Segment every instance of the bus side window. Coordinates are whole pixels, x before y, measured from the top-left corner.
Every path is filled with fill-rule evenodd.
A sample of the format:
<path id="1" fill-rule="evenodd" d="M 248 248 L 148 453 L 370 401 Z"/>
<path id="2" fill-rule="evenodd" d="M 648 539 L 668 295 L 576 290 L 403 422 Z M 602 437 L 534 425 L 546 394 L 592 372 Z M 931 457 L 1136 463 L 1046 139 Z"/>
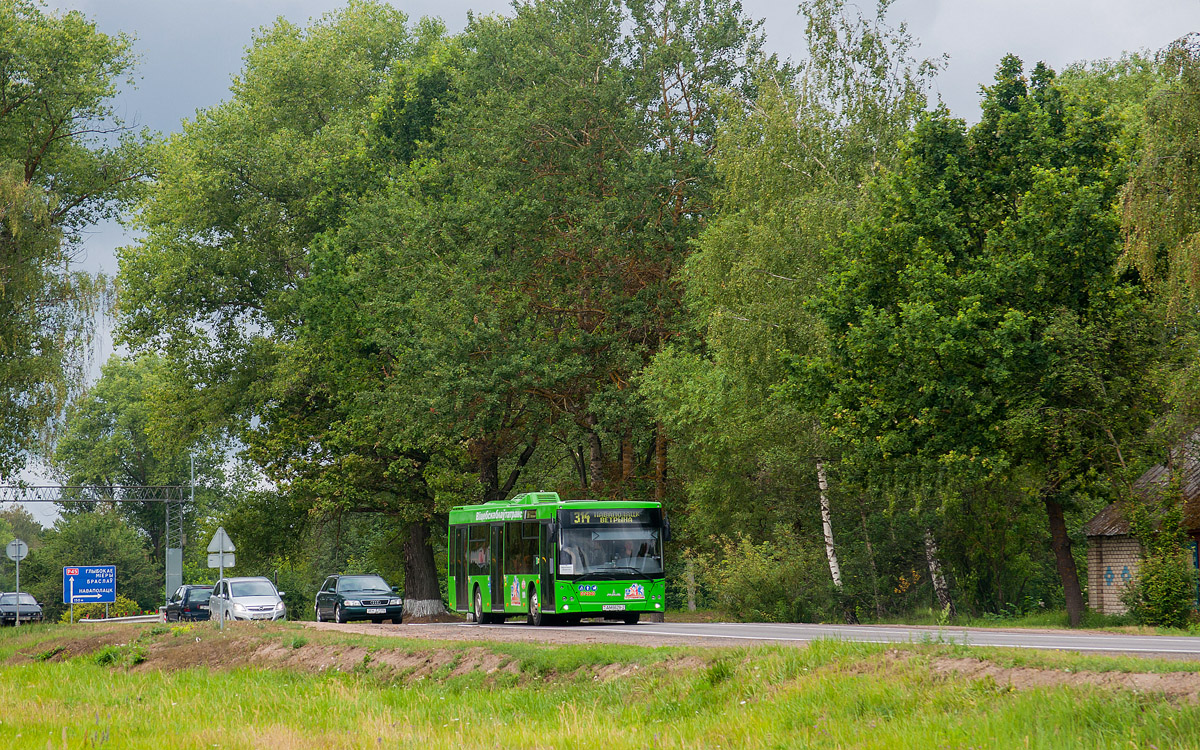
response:
<path id="1" fill-rule="evenodd" d="M 489 547 L 489 527 L 481 524 L 469 526 L 468 553 L 468 575 L 487 575 L 489 571 L 490 552 Z"/>
<path id="2" fill-rule="evenodd" d="M 535 572 L 534 560 L 537 550 L 537 524 L 532 523 L 513 522 L 505 524 L 505 573 L 510 575 L 515 574 L 531 574 Z"/>

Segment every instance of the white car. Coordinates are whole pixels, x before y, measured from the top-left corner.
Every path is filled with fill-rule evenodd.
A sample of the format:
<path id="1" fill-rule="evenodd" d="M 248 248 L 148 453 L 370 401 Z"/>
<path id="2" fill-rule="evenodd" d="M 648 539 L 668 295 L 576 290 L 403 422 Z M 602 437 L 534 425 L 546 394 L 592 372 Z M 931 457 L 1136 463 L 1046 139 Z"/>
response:
<path id="1" fill-rule="evenodd" d="M 281 594 L 267 577 L 233 577 L 218 581 L 213 590 L 209 604 L 212 619 L 228 621 L 239 620 L 286 620 L 286 608 Z"/>

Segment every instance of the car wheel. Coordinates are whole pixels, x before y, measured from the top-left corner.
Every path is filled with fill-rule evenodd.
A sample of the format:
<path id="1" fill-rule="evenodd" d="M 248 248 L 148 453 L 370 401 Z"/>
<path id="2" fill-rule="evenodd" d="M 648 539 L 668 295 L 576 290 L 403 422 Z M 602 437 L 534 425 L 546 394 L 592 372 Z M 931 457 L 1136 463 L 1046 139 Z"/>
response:
<path id="1" fill-rule="evenodd" d="M 315 622 L 323 622 L 321 612 L 319 606 L 314 606 Z"/>
<path id="2" fill-rule="evenodd" d="M 347 622 L 341 603 L 338 603 L 335 608 L 334 616 L 334 620 L 336 623 L 343 624 Z"/>
<path id="3" fill-rule="evenodd" d="M 528 607 L 527 624 L 534 626 L 540 626 L 546 623 L 540 608 L 540 602 L 536 590 L 531 587 L 528 602 Z"/>
<path id="4" fill-rule="evenodd" d="M 400 617 L 393 617 L 395 618 L 391 618 L 391 623 L 395 625 L 399 625 L 402 624 L 402 618 Z"/>

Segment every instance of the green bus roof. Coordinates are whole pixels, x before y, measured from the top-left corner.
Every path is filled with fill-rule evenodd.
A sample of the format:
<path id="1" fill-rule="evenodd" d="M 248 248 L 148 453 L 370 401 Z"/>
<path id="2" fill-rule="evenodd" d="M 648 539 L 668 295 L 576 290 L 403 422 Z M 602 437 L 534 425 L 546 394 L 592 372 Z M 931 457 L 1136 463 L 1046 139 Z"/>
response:
<path id="1" fill-rule="evenodd" d="M 456 506 L 450 510 L 449 523 L 490 522 L 538 518 L 552 518 L 559 509 L 573 508 L 578 509 L 624 507 L 633 508 L 653 508 L 662 507 L 659 502 L 651 501 L 599 500 L 595 499 L 563 500 L 556 492 L 533 492 L 515 496 L 507 500 L 495 501 L 472 505 Z"/>

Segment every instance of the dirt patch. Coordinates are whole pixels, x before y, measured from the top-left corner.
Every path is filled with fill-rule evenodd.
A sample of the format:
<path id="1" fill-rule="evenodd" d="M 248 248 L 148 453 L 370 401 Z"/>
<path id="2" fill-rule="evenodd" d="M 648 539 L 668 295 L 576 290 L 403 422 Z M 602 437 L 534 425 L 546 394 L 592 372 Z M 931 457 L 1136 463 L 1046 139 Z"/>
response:
<path id="1" fill-rule="evenodd" d="M 9 659 L 9 663 L 22 663 L 30 661 L 63 661 L 79 656 L 93 653 L 107 646 L 123 645 L 138 637 L 140 630 L 127 626 L 103 626 L 95 630 L 82 631 L 84 635 L 44 642 L 33 648 L 14 653 Z"/>
<path id="2" fill-rule="evenodd" d="M 477 673 L 491 680 L 505 674 L 520 679 L 535 679 L 533 673 L 522 673 L 520 660 L 488 648 L 443 645 L 431 640 L 428 647 L 388 646 L 386 641 L 377 646 L 327 642 L 338 634 L 365 632 L 374 634 L 411 637 L 409 626 L 345 625 L 331 627 L 332 633 L 314 632 L 293 625 L 255 625 L 238 623 L 220 631 L 207 624 L 176 627 L 136 625 L 103 625 L 79 637 L 66 637 L 38 645 L 38 649 L 14 654 L 9 662 L 55 661 L 88 656 L 108 646 L 138 644 L 142 659 L 131 671 L 174 671 L 199 668 L 218 671 L 249 667 L 296 670 L 313 674 L 322 672 L 367 673 L 385 682 L 403 682 L 426 679 L 444 679 Z M 613 680 L 647 667 L 621 663 L 585 668 L 560 679 Z M 691 654 L 661 663 L 661 668 L 673 670 L 695 670 L 698 659 Z M 310 623 L 318 632 L 328 629 Z M 443 625 L 436 633 L 447 632 Z"/>
<path id="3" fill-rule="evenodd" d="M 1200 674 L 1192 672 L 1143 673 L 1125 672 L 1097 672 L 1062 669 L 1045 669 L 1029 667 L 1004 667 L 985 660 L 939 656 L 920 666 L 939 676 L 989 680 L 1000 686 L 1019 691 L 1050 688 L 1065 685 L 1079 686 L 1083 685 L 1112 689 L 1121 689 L 1141 693 L 1161 694 L 1171 699 L 1195 704 L 1200 702 Z M 895 667 L 897 663 L 911 663 L 922 657 L 893 650 L 886 652 L 884 659 L 855 664 L 849 671 L 860 673 L 878 673 Z"/>
<path id="4" fill-rule="evenodd" d="M 404 624 L 421 624 L 442 623 L 465 622 L 466 619 L 464 615 L 454 612 L 447 611 L 436 615 L 425 617 L 407 617 L 403 619 Z"/>

